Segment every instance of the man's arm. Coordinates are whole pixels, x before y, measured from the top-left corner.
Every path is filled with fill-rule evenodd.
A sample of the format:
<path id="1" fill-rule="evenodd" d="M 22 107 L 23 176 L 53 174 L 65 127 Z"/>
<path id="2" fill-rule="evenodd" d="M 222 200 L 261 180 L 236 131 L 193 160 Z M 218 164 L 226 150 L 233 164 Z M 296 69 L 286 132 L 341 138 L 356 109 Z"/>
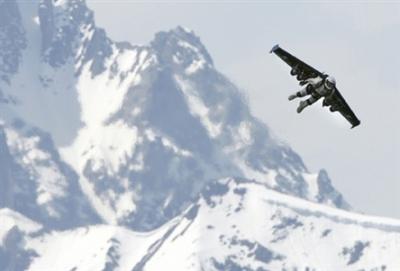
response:
<path id="1" fill-rule="evenodd" d="M 319 87 L 320 86 L 323 84 L 323 79 L 321 77 L 317 76 L 317 77 L 307 79 L 306 82 L 310 84 L 315 88 Z"/>

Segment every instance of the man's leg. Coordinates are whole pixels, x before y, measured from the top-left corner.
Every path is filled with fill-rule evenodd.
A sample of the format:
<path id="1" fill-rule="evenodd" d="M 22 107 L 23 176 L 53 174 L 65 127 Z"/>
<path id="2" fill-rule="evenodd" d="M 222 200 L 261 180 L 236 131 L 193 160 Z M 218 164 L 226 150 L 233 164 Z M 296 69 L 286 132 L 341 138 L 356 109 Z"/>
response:
<path id="1" fill-rule="evenodd" d="M 313 91 L 313 87 L 311 85 L 307 85 L 307 86 L 303 88 L 299 91 L 294 94 L 293 94 L 288 97 L 289 101 L 290 101 L 298 97 L 303 97 L 307 95 L 310 95 Z"/>
<path id="2" fill-rule="evenodd" d="M 300 102 L 298 107 L 297 109 L 297 113 L 301 113 L 306 107 L 311 105 L 317 101 L 320 97 L 315 96 L 317 95 L 312 95 L 311 97 L 304 101 L 302 101 Z"/>

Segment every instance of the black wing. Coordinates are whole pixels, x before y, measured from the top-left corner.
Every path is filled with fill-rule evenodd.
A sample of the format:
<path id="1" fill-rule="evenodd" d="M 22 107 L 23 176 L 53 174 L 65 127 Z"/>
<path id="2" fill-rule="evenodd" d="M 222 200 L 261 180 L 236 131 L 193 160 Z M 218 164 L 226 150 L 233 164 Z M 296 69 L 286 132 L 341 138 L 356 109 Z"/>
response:
<path id="1" fill-rule="evenodd" d="M 290 74 L 297 77 L 295 78 L 300 81 L 300 84 L 304 84 L 304 80 L 311 78 L 319 77 L 324 78 L 327 76 L 289 53 L 283 49 L 278 46 L 280 45 L 276 45 L 271 49 L 270 53 L 274 53 L 290 66 L 291 68 Z M 330 106 L 330 111 L 332 112 L 339 111 L 343 116 L 347 120 L 352 124 L 352 129 L 360 124 L 360 120 L 356 116 L 347 103 L 339 91 L 335 88 L 334 92 L 323 100 L 323 106 Z"/>
<path id="2" fill-rule="evenodd" d="M 302 82 L 307 79 L 312 78 L 319 76 L 323 78 L 327 76 L 289 53 L 283 49 L 278 46 L 280 45 L 276 45 L 271 49 L 270 53 L 274 53 L 291 67 L 291 69 L 290 73 L 292 76 L 296 76 L 296 79 L 301 82 Z"/>
<path id="3" fill-rule="evenodd" d="M 339 111 L 344 118 L 352 124 L 352 129 L 360 124 L 360 121 L 356 116 L 339 91 L 336 87 L 333 92 L 329 96 L 325 97 L 325 98 L 323 102 L 323 106 L 330 106 L 330 108 L 329 108 L 331 112 Z"/>

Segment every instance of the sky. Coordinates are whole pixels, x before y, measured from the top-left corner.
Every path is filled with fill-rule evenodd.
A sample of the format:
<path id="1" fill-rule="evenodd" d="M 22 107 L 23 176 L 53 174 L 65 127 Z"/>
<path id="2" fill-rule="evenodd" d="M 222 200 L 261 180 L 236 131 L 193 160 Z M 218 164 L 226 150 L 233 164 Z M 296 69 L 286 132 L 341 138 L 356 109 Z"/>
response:
<path id="1" fill-rule="evenodd" d="M 327 1 L 323 2 L 313 1 L 302 2 L 284 1 L 150 1 L 119 0 L 115 1 L 87 0 L 89 7 L 94 10 L 97 25 L 104 28 L 112 39 L 118 41 L 128 41 L 134 44 L 149 44 L 156 32 L 169 30 L 179 25 L 192 29 L 199 37 L 213 58 L 216 68 L 242 89 L 248 100 L 253 114 L 267 124 L 278 138 L 287 143 L 300 154 L 311 172 L 315 172 L 322 168 L 327 170 L 335 186 L 357 211 L 367 214 L 400 218 L 400 52 L 400 2 L 356 1 L 351 2 Z M 349 130 L 350 125 L 338 113 L 332 114 L 319 103 L 297 115 L 296 110 L 298 101 L 288 101 L 286 97 L 299 89 L 295 79 L 289 76 L 289 66 L 268 52 L 276 43 L 312 66 L 335 77 L 338 88 L 361 121 L 361 126 Z"/>

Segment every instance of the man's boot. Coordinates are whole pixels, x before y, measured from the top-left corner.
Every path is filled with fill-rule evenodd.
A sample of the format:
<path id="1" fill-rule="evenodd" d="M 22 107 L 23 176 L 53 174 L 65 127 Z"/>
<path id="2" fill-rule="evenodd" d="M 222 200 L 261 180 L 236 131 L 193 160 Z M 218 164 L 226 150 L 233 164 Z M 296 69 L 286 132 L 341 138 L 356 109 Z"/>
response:
<path id="1" fill-rule="evenodd" d="M 288 99 L 290 101 L 298 97 L 297 96 L 296 94 L 293 94 L 289 96 Z"/>
<path id="2" fill-rule="evenodd" d="M 297 113 L 301 113 L 308 105 L 307 101 L 300 101 L 299 105 L 297 109 Z"/>

